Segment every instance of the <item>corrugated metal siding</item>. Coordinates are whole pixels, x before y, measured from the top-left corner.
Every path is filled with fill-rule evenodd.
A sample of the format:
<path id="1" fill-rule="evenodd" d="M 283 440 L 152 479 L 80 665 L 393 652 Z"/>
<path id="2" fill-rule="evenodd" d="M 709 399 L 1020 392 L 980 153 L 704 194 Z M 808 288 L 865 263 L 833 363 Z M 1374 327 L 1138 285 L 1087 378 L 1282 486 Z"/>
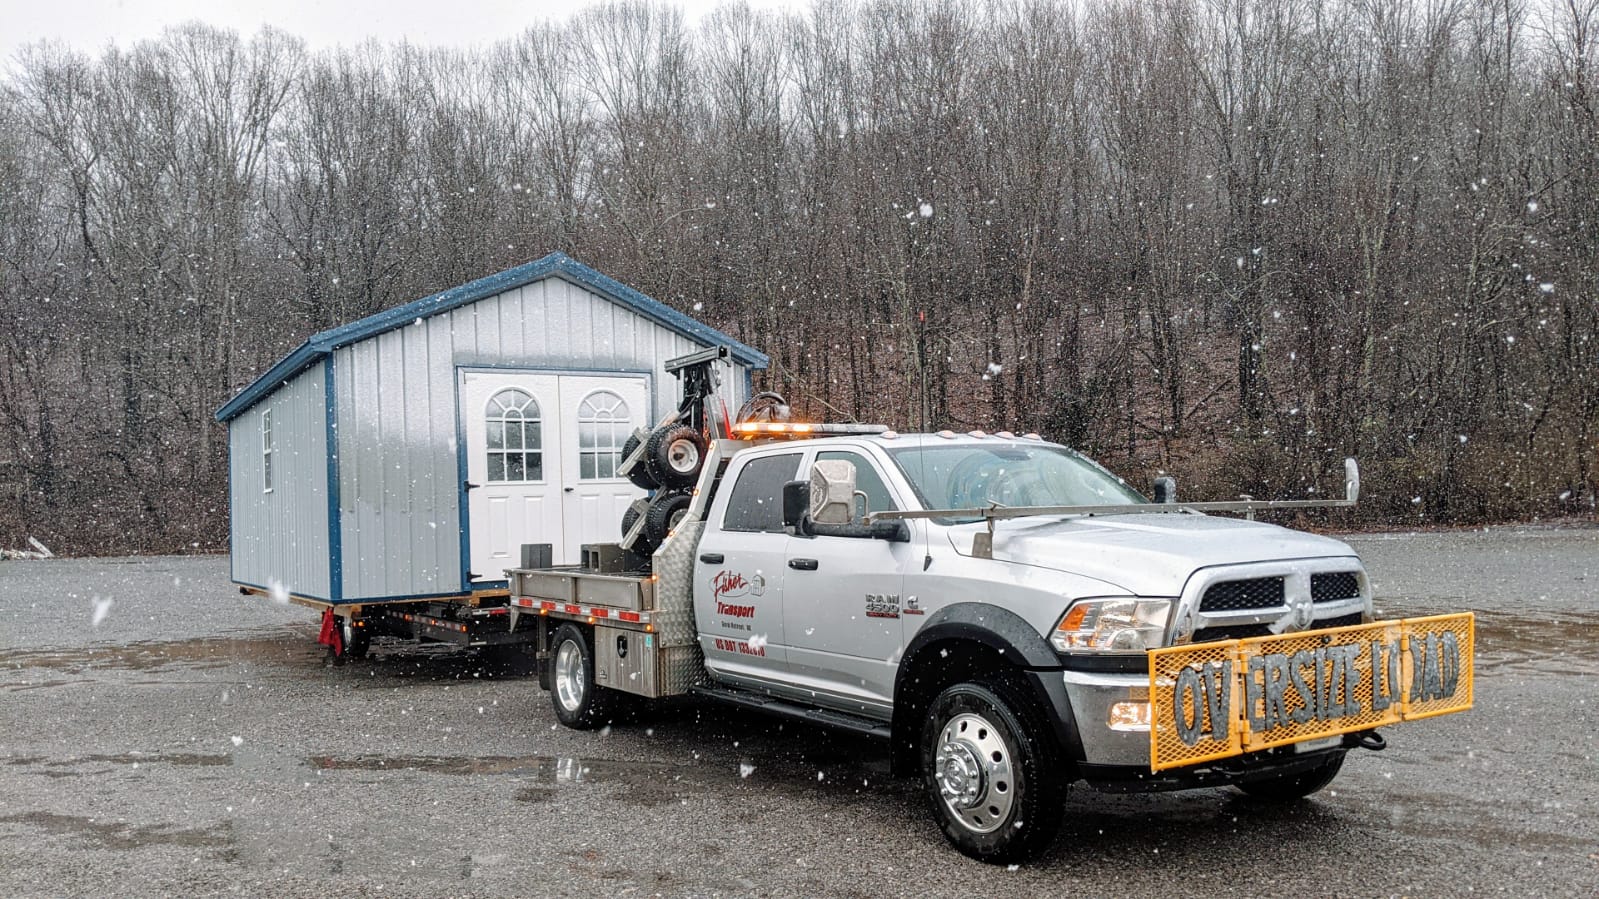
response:
<path id="1" fill-rule="evenodd" d="M 326 414 L 323 367 L 315 366 L 304 371 L 229 423 L 233 569 L 235 581 L 266 588 L 280 582 L 290 593 L 326 600 L 330 595 Z M 272 411 L 273 447 L 273 490 L 264 492 L 261 420 L 267 409 Z"/>
<path id="2" fill-rule="evenodd" d="M 457 456 L 456 366 L 496 366 L 550 370 L 654 373 L 650 425 L 679 402 L 679 382 L 661 369 L 666 360 L 703 348 L 699 344 L 559 277 L 551 277 L 334 351 L 343 559 L 344 601 L 455 592 L 461 587 L 459 483 Z M 723 388 L 731 412 L 742 399 L 744 372 L 738 367 Z"/>

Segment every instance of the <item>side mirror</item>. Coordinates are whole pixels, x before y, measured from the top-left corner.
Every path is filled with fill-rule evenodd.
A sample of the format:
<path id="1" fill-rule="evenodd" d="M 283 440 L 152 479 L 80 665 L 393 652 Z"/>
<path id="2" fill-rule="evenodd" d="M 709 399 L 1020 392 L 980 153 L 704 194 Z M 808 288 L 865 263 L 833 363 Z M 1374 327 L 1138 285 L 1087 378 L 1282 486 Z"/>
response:
<path id="1" fill-rule="evenodd" d="M 785 483 L 782 489 L 782 522 L 785 527 L 798 531 L 807 512 L 810 502 L 810 485 L 808 481 L 797 480 Z"/>
<path id="2" fill-rule="evenodd" d="M 822 460 L 813 464 L 811 474 L 809 511 L 811 519 L 819 524 L 850 524 L 854 517 L 856 482 L 856 469 L 854 463 L 844 460 Z"/>
<path id="3" fill-rule="evenodd" d="M 1177 492 L 1175 479 L 1169 476 L 1162 476 L 1154 479 L 1154 503 L 1159 504 L 1170 504 L 1176 502 Z"/>

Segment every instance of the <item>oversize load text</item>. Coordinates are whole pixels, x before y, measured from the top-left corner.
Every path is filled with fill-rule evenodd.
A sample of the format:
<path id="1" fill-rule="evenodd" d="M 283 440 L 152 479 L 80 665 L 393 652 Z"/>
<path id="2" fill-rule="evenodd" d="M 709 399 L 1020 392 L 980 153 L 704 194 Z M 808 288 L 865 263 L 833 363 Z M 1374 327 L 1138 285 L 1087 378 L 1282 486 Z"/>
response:
<path id="1" fill-rule="evenodd" d="M 1151 769 L 1156 771 L 1233 756 L 1252 751 L 1471 708 L 1473 695 L 1474 617 L 1470 612 L 1372 623 L 1360 626 L 1158 649 L 1149 653 Z"/>

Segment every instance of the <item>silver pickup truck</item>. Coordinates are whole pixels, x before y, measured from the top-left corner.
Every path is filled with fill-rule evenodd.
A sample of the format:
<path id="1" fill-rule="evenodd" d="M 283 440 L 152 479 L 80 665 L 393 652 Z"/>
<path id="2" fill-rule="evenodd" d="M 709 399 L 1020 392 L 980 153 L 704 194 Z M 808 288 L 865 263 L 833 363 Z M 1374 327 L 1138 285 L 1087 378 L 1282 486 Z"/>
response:
<path id="1" fill-rule="evenodd" d="M 615 546 L 589 547 L 582 568 L 509 570 L 514 629 L 535 628 L 540 677 L 563 724 L 582 729 L 608 723 L 625 700 L 693 693 L 743 707 L 864 733 L 887 741 L 896 770 L 922 779 L 943 832 L 961 852 L 992 863 L 1024 859 L 1051 841 L 1073 781 L 1116 792 L 1231 785 L 1265 800 L 1296 800 L 1330 783 L 1351 747 L 1383 748 L 1376 726 L 1471 706 L 1472 621 L 1469 615 L 1374 623 L 1368 577 L 1356 553 L 1340 541 L 1250 520 L 1204 514 L 1308 503 L 1181 504 L 1167 482 L 1152 502 L 1085 456 L 1028 434 L 897 434 L 878 427 L 753 423 L 706 447 L 696 485 L 648 560 L 648 574 L 623 570 Z M 1359 483 L 1351 462 L 1346 497 L 1333 505 L 1353 504 Z"/>

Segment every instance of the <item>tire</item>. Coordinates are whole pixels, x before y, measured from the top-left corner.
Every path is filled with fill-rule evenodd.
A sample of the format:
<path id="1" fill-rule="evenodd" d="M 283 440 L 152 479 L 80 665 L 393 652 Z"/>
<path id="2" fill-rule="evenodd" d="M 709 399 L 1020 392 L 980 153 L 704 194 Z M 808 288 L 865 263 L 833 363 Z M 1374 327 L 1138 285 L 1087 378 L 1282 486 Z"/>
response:
<path id="1" fill-rule="evenodd" d="M 621 538 L 625 539 L 626 535 L 630 532 L 640 516 L 640 513 L 630 506 L 624 513 L 621 524 Z M 647 535 L 642 533 L 632 549 L 636 552 L 647 555 L 648 553 L 643 551 L 642 546 L 647 540 Z"/>
<path id="2" fill-rule="evenodd" d="M 1329 785 L 1339 774 L 1346 754 L 1340 752 L 1320 765 L 1306 771 L 1238 784 L 1238 789 L 1253 799 L 1269 803 L 1287 803 L 1297 801 L 1319 791 Z"/>
<path id="3" fill-rule="evenodd" d="M 650 469 L 648 457 L 644 457 L 629 472 L 627 477 L 634 485 L 646 490 L 652 490 L 660 486 Z M 621 457 L 624 460 L 631 456 L 641 442 L 637 436 L 630 435 L 624 444 Z"/>
<path id="4" fill-rule="evenodd" d="M 646 452 L 646 464 L 657 483 L 664 488 L 682 488 L 692 486 L 697 480 L 706 455 L 707 445 L 705 438 L 694 427 L 687 425 L 676 425 L 658 429 L 650 434 Z"/>
<path id="5" fill-rule="evenodd" d="M 647 510 L 644 537 L 651 545 L 650 553 L 659 547 L 687 514 L 692 503 L 692 496 L 687 493 L 670 493 L 657 496 Z"/>
<path id="6" fill-rule="evenodd" d="M 612 720 L 616 704 L 614 691 L 596 685 L 594 679 L 594 653 L 590 632 L 574 624 L 566 623 L 557 628 L 551 641 L 551 697 L 556 715 L 561 724 L 573 729 L 586 730 L 603 726 Z"/>
<path id="7" fill-rule="evenodd" d="M 1021 862 L 1035 855 L 1053 841 L 1063 815 L 1065 791 L 1060 755 L 1047 726 L 1031 708 L 1023 687 L 1007 678 L 974 683 L 959 683 L 944 690 L 931 704 L 922 732 L 921 763 L 924 787 L 944 834 L 960 853 L 987 863 Z"/>
<path id="8" fill-rule="evenodd" d="M 350 617 L 339 618 L 339 625 L 341 629 L 342 657 L 347 658 L 361 659 L 367 657 L 370 647 L 371 632 L 367 626 L 356 626 Z"/>

